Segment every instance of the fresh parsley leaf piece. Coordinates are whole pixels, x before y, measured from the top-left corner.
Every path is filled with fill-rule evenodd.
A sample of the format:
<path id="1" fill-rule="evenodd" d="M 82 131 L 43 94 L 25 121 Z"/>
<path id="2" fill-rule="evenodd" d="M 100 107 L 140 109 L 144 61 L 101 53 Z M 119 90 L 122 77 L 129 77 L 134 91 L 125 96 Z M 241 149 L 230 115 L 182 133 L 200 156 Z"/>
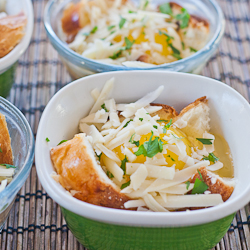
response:
<path id="1" fill-rule="evenodd" d="M 187 191 L 188 190 L 190 185 L 190 181 L 186 181 L 188 182 L 185 182 L 186 186 Z"/>
<path id="2" fill-rule="evenodd" d="M 126 19 L 122 17 L 121 18 L 121 19 L 119 23 L 119 27 L 121 30 L 124 25 L 126 21 Z"/>
<path id="3" fill-rule="evenodd" d="M 166 40 L 168 43 L 171 39 L 174 40 L 174 37 L 171 36 L 166 33 L 166 32 L 159 30 L 159 34 L 161 35 L 165 35 L 167 38 Z"/>
<path id="4" fill-rule="evenodd" d="M 183 59 L 182 58 L 179 54 L 174 54 L 176 53 L 172 54 L 172 56 L 179 60 Z"/>
<path id="5" fill-rule="evenodd" d="M 160 12 L 165 14 L 172 15 L 173 13 L 173 12 L 169 3 L 165 3 L 159 6 L 159 8 Z"/>
<path id="6" fill-rule="evenodd" d="M 185 44 L 182 40 L 181 45 L 182 43 L 182 50 L 185 50 Z"/>
<path id="7" fill-rule="evenodd" d="M 142 123 L 143 119 L 143 118 L 139 118 L 139 119 Z"/>
<path id="8" fill-rule="evenodd" d="M 169 45 L 171 48 L 174 54 L 176 54 L 180 55 L 180 51 L 172 45 L 172 43 L 169 44 Z"/>
<path id="9" fill-rule="evenodd" d="M 146 0 L 144 5 L 143 8 L 145 10 L 149 3 L 149 0 Z"/>
<path id="10" fill-rule="evenodd" d="M 214 153 L 209 153 L 209 155 L 208 156 L 204 156 L 203 159 L 204 160 L 208 160 L 214 163 L 220 159 L 213 154 Z"/>
<path id="11" fill-rule="evenodd" d="M 144 142 L 144 144 L 139 147 L 138 151 L 137 151 L 134 153 L 136 156 L 143 155 L 148 157 L 151 158 L 157 154 L 158 153 L 163 151 L 163 142 L 158 138 L 160 137 L 156 137 L 154 138 L 156 139 L 152 140 L 153 135 L 153 131 L 151 131 L 151 135 L 149 141 Z"/>
<path id="12" fill-rule="evenodd" d="M 98 31 L 98 26 L 96 26 L 89 32 L 92 34 L 96 33 L 97 29 Z"/>
<path id="13" fill-rule="evenodd" d="M 102 152 L 98 155 L 95 151 L 96 157 L 97 155 L 99 162 L 101 160 Z"/>
<path id="14" fill-rule="evenodd" d="M 124 183 L 121 185 L 121 189 L 123 189 L 128 186 L 129 186 L 131 181 L 129 180 L 128 182 Z"/>
<path id="15" fill-rule="evenodd" d="M 101 106 L 101 108 L 105 110 L 105 112 L 109 112 L 106 107 L 104 102 Z"/>
<path id="16" fill-rule="evenodd" d="M 0 146 L 0 151 L 2 154 L 2 150 Z M 47 142 L 47 137 L 46 140 Z"/>
<path id="17" fill-rule="evenodd" d="M 126 122 L 126 123 L 123 127 L 123 128 L 127 127 L 130 122 L 134 120 L 132 119 L 130 119 L 130 120 Z"/>
<path id="18" fill-rule="evenodd" d="M 177 138 L 175 139 L 180 139 L 180 140 L 184 138 L 185 137 L 177 137 L 175 134 L 171 133 L 173 137 Z"/>
<path id="19" fill-rule="evenodd" d="M 214 139 L 197 138 L 195 139 L 197 140 L 204 144 L 205 145 L 212 145 L 212 140 Z"/>
<path id="20" fill-rule="evenodd" d="M 1 166 L 5 166 L 7 168 L 5 169 L 14 168 L 18 168 L 16 166 L 8 164 L 0 164 Z"/>
<path id="21" fill-rule="evenodd" d="M 115 25 L 111 25 L 106 28 L 109 30 L 109 31 L 113 29 L 114 27 L 115 29 Z"/>
<path id="22" fill-rule="evenodd" d="M 128 13 L 132 14 L 130 13 L 136 13 L 136 11 L 129 10 Z"/>
<path id="23" fill-rule="evenodd" d="M 190 52 L 195 52 L 196 54 L 197 50 L 191 47 L 190 48 Z"/>
<path id="24" fill-rule="evenodd" d="M 48 142 L 51 140 L 47 137 L 46 140 Z M 2 151 L 1 150 L 1 152 L 2 152 Z"/>
<path id="25" fill-rule="evenodd" d="M 159 128 L 155 125 L 152 126 L 156 129 L 157 129 Z"/>
<path id="26" fill-rule="evenodd" d="M 169 155 L 166 156 L 168 157 L 173 161 L 175 162 L 175 160 Z"/>
<path id="27" fill-rule="evenodd" d="M 126 37 L 125 38 L 125 43 L 126 45 L 125 50 L 127 50 L 131 49 L 131 48 L 133 45 L 135 41 L 134 39 L 132 42 Z"/>
<path id="28" fill-rule="evenodd" d="M 111 35 L 117 31 L 114 30 L 110 32 L 110 36 Z M 113 45 L 112 43 L 111 45 Z"/>
<path id="29" fill-rule="evenodd" d="M 114 178 L 114 175 L 109 171 L 107 171 L 106 175 L 107 173 L 107 175 L 110 179 Z"/>
<path id="30" fill-rule="evenodd" d="M 186 9 L 184 8 L 181 9 L 182 13 L 181 14 L 177 14 L 175 17 L 176 19 L 180 21 L 180 28 L 183 29 L 187 27 L 188 27 L 190 16 Z"/>
<path id="31" fill-rule="evenodd" d="M 134 134 L 135 136 L 135 132 L 130 138 L 129 142 L 136 145 L 138 148 L 139 146 L 139 141 L 134 141 L 133 138 Z"/>
<path id="32" fill-rule="evenodd" d="M 157 120 L 157 122 L 168 122 L 168 120 Z"/>
<path id="33" fill-rule="evenodd" d="M 63 143 L 69 141 L 67 140 L 63 140 L 59 142 L 57 146 Z"/>
<path id="34" fill-rule="evenodd" d="M 168 129 L 169 129 L 172 124 L 172 117 L 169 122 L 167 121 L 168 122 L 165 126 L 164 124 L 163 131 L 164 135 L 165 134 L 167 130 Z"/>
<path id="35" fill-rule="evenodd" d="M 194 194 L 203 194 L 208 188 L 208 187 L 204 181 L 203 182 L 203 178 L 199 170 L 196 171 L 199 173 L 200 179 L 198 178 L 196 178 L 194 185 L 194 186 L 191 193 Z"/>
<path id="36" fill-rule="evenodd" d="M 125 158 L 121 161 L 121 166 L 120 166 L 124 173 L 125 175 L 126 173 L 126 162 L 128 162 L 127 156 L 125 154 Z"/>

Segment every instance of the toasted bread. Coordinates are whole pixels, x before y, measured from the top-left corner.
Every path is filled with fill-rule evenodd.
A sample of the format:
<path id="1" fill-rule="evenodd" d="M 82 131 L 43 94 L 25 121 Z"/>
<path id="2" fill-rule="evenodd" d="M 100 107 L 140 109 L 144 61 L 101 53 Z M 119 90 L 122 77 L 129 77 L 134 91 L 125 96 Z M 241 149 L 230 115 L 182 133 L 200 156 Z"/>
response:
<path id="1" fill-rule="evenodd" d="M 201 174 L 203 179 L 203 181 L 207 184 L 208 188 L 208 192 L 209 191 L 213 194 L 221 194 L 223 201 L 224 201 L 228 200 L 232 193 L 234 189 L 234 187 L 227 185 L 223 180 L 212 173 L 208 171 L 207 171 L 206 167 L 202 167 L 198 169 Z M 197 173 L 192 177 L 191 182 L 192 183 L 194 183 L 197 177 L 198 178 L 200 179 L 199 173 Z"/>
<path id="2" fill-rule="evenodd" d="M 25 33 L 24 32 L 24 28 L 27 22 L 27 19 L 24 13 L 20 13 L 20 14 L 12 16 L 8 16 L 0 19 L 0 58 L 8 54 L 20 41 L 23 37 Z"/>
<path id="3" fill-rule="evenodd" d="M 151 114 L 151 116 L 153 116 L 157 115 L 161 118 L 159 119 L 166 120 L 170 120 L 172 117 L 172 119 L 178 116 L 178 114 L 174 108 L 164 104 L 152 103 L 149 105 L 154 106 L 161 106 L 162 108 L 162 109 L 156 112 Z"/>
<path id="4" fill-rule="evenodd" d="M 7 126 L 6 120 L 4 115 L 0 114 L 0 147 L 2 152 L 0 154 L 0 164 L 9 164 L 13 165 L 13 159 L 11 145 L 11 140 Z"/>
<path id="5" fill-rule="evenodd" d="M 96 160 L 92 147 L 83 133 L 82 134 L 78 134 L 72 139 L 56 147 L 51 150 L 51 160 L 59 176 L 59 182 L 66 190 L 71 191 L 74 197 L 83 201 L 93 204 L 106 207 L 124 209 L 123 204 L 130 199 L 126 195 L 121 193 L 118 187 L 110 180 Z"/>

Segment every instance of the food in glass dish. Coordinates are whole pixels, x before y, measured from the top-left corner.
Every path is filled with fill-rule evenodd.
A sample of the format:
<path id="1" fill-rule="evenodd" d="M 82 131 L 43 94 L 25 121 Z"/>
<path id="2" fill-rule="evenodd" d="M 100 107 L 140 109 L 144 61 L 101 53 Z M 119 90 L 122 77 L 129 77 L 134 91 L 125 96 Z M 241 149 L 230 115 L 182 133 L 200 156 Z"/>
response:
<path id="1" fill-rule="evenodd" d="M 95 103 L 87 117 L 82 118 L 79 124 L 79 128 L 82 133 L 76 134 L 72 140 L 60 142 L 58 146 L 51 149 L 51 159 L 56 171 L 51 176 L 64 187 L 68 193 L 76 198 L 89 203 L 102 206 L 121 209 L 136 209 L 140 211 L 152 211 L 159 212 L 176 211 L 209 207 L 221 204 L 230 197 L 234 189 L 234 175 L 233 162 L 228 144 L 222 136 L 214 134 L 210 131 L 208 99 L 203 96 L 187 106 L 178 114 L 174 108 L 167 105 L 153 103 L 161 93 L 164 87 L 160 87 L 135 102 L 127 104 L 117 104 L 110 96 L 114 83 L 114 77 L 105 84 L 101 91 L 94 89 L 91 93 L 95 100 Z"/>
<path id="2" fill-rule="evenodd" d="M 0 58 L 6 56 L 9 52 L 13 50 L 16 45 L 20 42 L 24 35 L 24 29 L 26 25 L 27 21 L 26 15 L 22 12 L 17 15 L 8 15 L 4 12 L 0 12 Z"/>
<path id="3" fill-rule="evenodd" d="M 60 25 L 61 33 L 61 38 L 68 43 L 69 48 L 83 56 L 92 59 L 105 63 L 111 64 L 122 65 L 130 67 L 136 66 L 147 67 L 173 62 L 190 56 L 204 47 L 208 40 L 210 31 L 208 22 L 199 17 L 190 15 L 187 10 L 176 3 L 164 3 L 158 6 L 147 0 L 141 1 L 137 7 L 132 1 L 120 0 L 83 0 L 75 4 L 71 3 L 64 10 Z"/>
<path id="4" fill-rule="evenodd" d="M 8 183 L 10 183 L 14 174 L 16 166 L 13 166 L 13 158 L 11 144 L 11 139 L 8 130 L 6 121 L 5 116 L 0 113 L 0 184 L 0 192 L 4 190 Z"/>

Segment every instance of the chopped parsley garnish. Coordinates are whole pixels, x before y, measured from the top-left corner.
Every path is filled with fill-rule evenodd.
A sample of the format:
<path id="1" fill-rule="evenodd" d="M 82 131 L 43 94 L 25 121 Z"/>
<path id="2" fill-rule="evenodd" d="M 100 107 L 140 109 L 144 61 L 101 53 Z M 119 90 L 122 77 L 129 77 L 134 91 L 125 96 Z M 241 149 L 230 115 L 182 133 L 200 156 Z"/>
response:
<path id="1" fill-rule="evenodd" d="M 129 10 L 128 13 L 132 14 L 130 13 L 136 13 L 136 11 Z"/>
<path id="2" fill-rule="evenodd" d="M 197 140 L 204 144 L 205 145 L 212 145 L 212 140 L 214 139 L 197 138 L 195 139 Z"/>
<path id="3" fill-rule="evenodd" d="M 142 123 L 143 119 L 143 118 L 139 118 L 139 119 Z"/>
<path id="4" fill-rule="evenodd" d="M 113 29 L 114 27 L 115 29 L 115 25 L 111 25 L 106 28 L 109 30 L 109 31 Z"/>
<path id="5" fill-rule="evenodd" d="M 2 154 L 2 150 L 0 146 L 0 151 Z M 47 138 L 46 137 L 46 139 L 47 139 Z"/>
<path id="6" fill-rule="evenodd" d="M 159 6 L 159 8 L 160 12 L 165 14 L 172 15 L 173 13 L 173 12 L 169 3 L 165 3 Z"/>
<path id="7" fill-rule="evenodd" d="M 135 133 L 130 137 L 129 142 L 136 145 L 138 148 L 139 146 L 139 141 L 135 141 L 134 142 L 133 137 L 135 134 Z"/>
<path id="8" fill-rule="evenodd" d="M 107 175 L 110 179 L 114 178 L 114 175 L 109 171 L 107 171 L 106 175 L 107 173 Z"/>
<path id="9" fill-rule="evenodd" d="M 187 27 L 188 27 L 190 16 L 186 9 L 184 8 L 181 9 L 182 13 L 181 14 L 177 14 L 175 17 L 176 19 L 180 21 L 180 28 L 183 29 Z"/>
<path id="10" fill-rule="evenodd" d="M 48 142 L 51 140 L 47 137 L 46 140 Z M 1 152 L 2 152 L 2 151 L 1 150 Z"/>
<path id="11" fill-rule="evenodd" d="M 101 160 L 102 152 L 98 155 L 95 151 L 96 157 L 97 155 L 99 162 Z"/>
<path id="12" fill-rule="evenodd" d="M 125 154 L 125 158 L 121 161 L 121 166 L 120 166 L 124 173 L 125 175 L 126 173 L 126 162 L 128 162 L 127 156 Z"/>
<path id="13" fill-rule="evenodd" d="M 123 50 L 120 50 L 116 52 L 111 56 L 108 58 L 114 59 L 112 60 L 119 58 L 117 57 L 121 56 Z"/>
<path id="14" fill-rule="evenodd" d="M 117 31 L 114 30 L 110 32 L 110 36 L 111 35 Z M 111 45 L 113 45 L 112 42 Z"/>
<path id="15" fill-rule="evenodd" d="M 134 120 L 132 119 L 130 119 L 130 120 L 126 122 L 126 123 L 123 127 L 123 128 L 127 127 L 130 122 Z"/>
<path id="16" fill-rule="evenodd" d="M 214 163 L 220 159 L 213 154 L 214 153 L 209 153 L 209 155 L 208 156 L 204 156 L 203 159 L 204 160 L 208 160 Z"/>
<path id="17" fill-rule="evenodd" d="M 165 134 L 167 130 L 168 129 L 169 129 L 172 124 L 172 117 L 169 122 L 167 121 L 168 122 L 165 126 L 164 124 L 163 131 L 164 135 Z"/>
<path id="18" fill-rule="evenodd" d="M 67 140 L 63 140 L 59 142 L 57 146 L 63 143 L 69 141 Z"/>
<path id="19" fill-rule="evenodd" d="M 182 40 L 181 45 L 182 43 L 182 50 L 185 50 L 185 44 Z"/>
<path id="20" fill-rule="evenodd" d="M 7 168 L 5 169 L 14 168 L 18 168 L 16 166 L 8 164 L 0 164 L 1 166 L 5 166 Z"/>
<path id="21" fill-rule="evenodd" d="M 144 142 L 144 144 L 140 145 L 139 150 L 134 153 L 136 156 L 143 155 L 148 157 L 151 158 L 157 154 L 158 153 L 163 151 L 163 143 L 158 136 L 154 138 L 156 139 L 152 140 L 153 135 L 153 131 L 151 131 L 151 135 L 149 141 Z"/>
<path id="22" fill-rule="evenodd" d="M 174 54 L 180 55 L 180 51 L 172 45 L 172 43 L 169 44 L 169 45 L 171 48 Z"/>
<path id="23" fill-rule="evenodd" d="M 130 181 L 131 183 L 130 179 L 128 182 L 124 183 L 121 185 L 121 189 L 123 189 L 130 185 Z"/>
<path id="24" fill-rule="evenodd" d="M 166 156 L 168 157 L 173 161 L 175 162 L 175 160 L 169 155 Z"/>
<path id="25" fill-rule="evenodd" d="M 183 139 L 185 137 L 177 137 L 175 134 L 171 133 L 174 138 L 179 139 Z"/>
<path id="26" fill-rule="evenodd" d="M 104 102 L 101 106 L 101 108 L 105 110 L 105 112 L 109 112 L 106 107 Z"/>
<path id="27" fill-rule="evenodd" d="M 134 44 L 135 40 L 131 41 L 126 37 L 125 38 L 125 43 L 126 45 L 125 50 L 127 50 L 131 49 L 132 45 Z"/>
<path id="28" fill-rule="evenodd" d="M 155 125 L 152 126 L 156 129 L 159 128 Z"/>
<path id="29" fill-rule="evenodd" d="M 191 47 L 190 48 L 190 52 L 197 52 L 197 50 Z"/>
<path id="30" fill-rule="evenodd" d="M 96 26 L 89 32 L 92 34 L 96 33 L 97 29 L 98 31 L 98 26 Z"/>
<path id="31" fill-rule="evenodd" d="M 167 37 L 166 41 L 169 42 L 172 38 L 174 41 L 174 37 L 171 36 L 166 33 L 166 32 L 159 30 L 159 34 L 162 35 L 162 34 L 166 36 Z"/>
<path id="32" fill-rule="evenodd" d="M 208 187 L 205 182 L 204 182 L 201 174 L 199 170 L 196 171 L 199 173 L 200 179 L 198 178 L 196 178 L 194 185 L 194 186 L 191 193 L 194 194 L 203 194 L 208 188 Z"/>
<path id="33" fill-rule="evenodd" d="M 121 18 L 121 19 L 119 23 L 119 27 L 121 30 L 124 25 L 126 21 L 126 19 L 122 17 Z"/>
<path id="34" fill-rule="evenodd" d="M 183 59 L 182 58 L 179 54 L 174 54 L 176 53 L 172 54 L 172 56 L 179 60 Z"/>
<path id="35" fill-rule="evenodd" d="M 186 181 L 188 182 L 185 182 L 186 186 L 187 191 L 188 190 L 190 185 L 190 181 Z"/>
<path id="36" fill-rule="evenodd" d="M 144 5 L 143 8 L 145 10 L 149 3 L 149 0 L 146 0 Z"/>

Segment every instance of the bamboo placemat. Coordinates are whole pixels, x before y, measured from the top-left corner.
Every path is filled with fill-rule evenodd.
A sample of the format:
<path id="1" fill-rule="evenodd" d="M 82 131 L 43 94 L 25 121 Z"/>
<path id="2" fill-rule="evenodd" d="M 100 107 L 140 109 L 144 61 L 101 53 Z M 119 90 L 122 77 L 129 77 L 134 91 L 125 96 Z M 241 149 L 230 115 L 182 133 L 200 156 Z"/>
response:
<path id="1" fill-rule="evenodd" d="M 0 250 L 20 249 L 62 250 L 82 250 L 86 248 L 79 244 L 67 227 L 60 210 L 59 206 L 48 196 L 38 180 L 36 172 L 35 165 L 33 165 L 31 172 L 25 184 L 17 196 L 16 200 L 4 228 L 0 234 Z M 18 107 L 24 114 L 28 120 L 35 135 L 41 115 L 46 105 L 52 96 L 63 86 L 71 81 L 71 80 L 57 53 L 48 42 L 43 25 L 43 11 L 47 0 L 33 0 L 35 19 L 35 23 L 33 35 L 29 48 L 19 61 L 15 83 L 8 99 Z M 218 51 L 209 62 L 204 69 L 202 74 L 209 77 L 220 80 L 236 89 L 241 94 L 249 101 L 250 95 L 250 0 L 218 0 L 224 12 L 226 19 L 226 30 Z M 250 249 L 250 233 L 249 229 L 250 219 L 250 203 L 245 207 L 238 211 L 228 232 L 213 250 L 243 250 Z"/>

